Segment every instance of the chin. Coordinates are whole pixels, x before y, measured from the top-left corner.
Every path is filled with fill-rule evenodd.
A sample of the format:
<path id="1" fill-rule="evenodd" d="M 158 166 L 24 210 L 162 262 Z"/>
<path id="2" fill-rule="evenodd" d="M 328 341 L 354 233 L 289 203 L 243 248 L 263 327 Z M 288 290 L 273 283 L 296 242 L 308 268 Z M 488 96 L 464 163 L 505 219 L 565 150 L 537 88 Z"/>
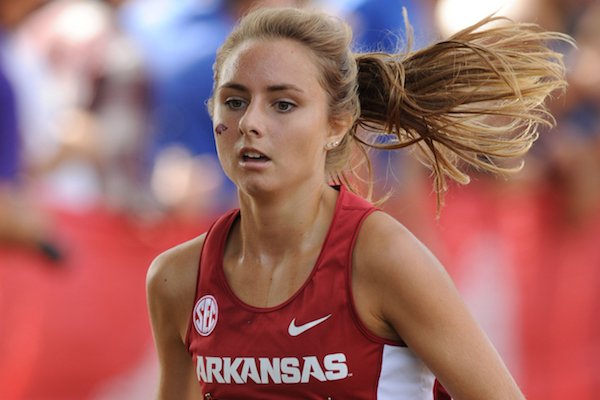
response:
<path id="1" fill-rule="evenodd" d="M 259 197 L 275 193 L 279 190 L 284 189 L 281 185 L 277 185 L 271 182 L 263 182 L 252 180 L 247 181 L 236 184 L 239 193 L 247 196 L 254 197 Z"/>

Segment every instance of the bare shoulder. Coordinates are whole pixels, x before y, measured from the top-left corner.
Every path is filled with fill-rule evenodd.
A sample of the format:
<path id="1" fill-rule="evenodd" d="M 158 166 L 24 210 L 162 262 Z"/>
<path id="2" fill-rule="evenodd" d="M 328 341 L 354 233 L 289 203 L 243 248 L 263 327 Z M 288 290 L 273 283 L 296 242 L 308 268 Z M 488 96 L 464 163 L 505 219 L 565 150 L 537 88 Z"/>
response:
<path id="1" fill-rule="evenodd" d="M 192 271 L 185 271 L 198 264 L 200 255 L 206 235 L 205 233 L 188 241 L 182 243 L 165 251 L 157 256 L 153 261 L 148 271 L 147 277 L 149 283 L 153 283 L 160 278 L 166 282 L 170 278 L 178 276 L 184 273 Z"/>
<path id="2" fill-rule="evenodd" d="M 369 271 L 384 272 L 380 270 L 390 267 L 395 269 L 405 267 L 407 268 L 419 261 L 431 260 L 433 256 L 429 249 L 416 238 L 405 226 L 385 212 L 378 211 L 371 214 L 364 222 L 359 233 L 355 249 L 355 259 L 358 267 L 367 266 Z"/>
<path id="3" fill-rule="evenodd" d="M 368 329 L 381 337 L 392 339 L 401 339 L 429 368 L 440 380 L 453 398 L 476 399 L 520 399 L 524 398 L 499 356 L 469 311 L 452 281 L 442 265 L 430 251 L 401 224 L 383 212 L 375 212 L 364 221 L 354 249 L 352 284 L 356 308 L 360 318 Z"/>
<path id="4" fill-rule="evenodd" d="M 151 313 L 164 313 L 172 316 L 177 327 L 184 330 L 187 325 L 187 319 L 190 314 L 196 286 L 200 255 L 204 242 L 206 233 L 167 250 L 155 258 L 149 267 L 146 278 L 147 297 Z"/>
<path id="5" fill-rule="evenodd" d="M 151 264 L 147 274 L 147 283 L 148 287 L 154 289 L 159 294 L 168 295 L 174 289 L 181 289 L 181 286 L 189 283 L 191 277 L 196 275 L 200 255 L 206 234 L 203 234 L 195 238 L 171 248 L 162 253 L 155 258 Z M 194 284 L 196 279 L 192 279 Z"/>
<path id="6" fill-rule="evenodd" d="M 358 236 L 353 255 L 352 278 L 353 293 L 358 314 L 369 329 L 375 334 L 392 339 L 398 339 L 398 335 L 405 336 L 404 323 L 413 320 L 405 315 L 400 315 L 399 310 L 403 313 L 421 309 L 422 300 L 431 292 L 435 292 L 437 287 L 452 287 L 453 283 L 442 265 L 426 246 L 419 241 L 407 228 L 388 214 L 379 211 L 373 213 L 364 221 Z"/>
<path id="7" fill-rule="evenodd" d="M 189 323 L 191 318 L 201 251 L 204 244 L 205 234 L 176 246 L 160 254 L 152 263 L 147 274 L 146 283 L 148 308 L 152 330 L 160 366 L 160 379 L 157 398 L 164 399 L 169 398 L 184 399 L 199 398 L 198 387 L 191 358 L 186 345 L 186 339 Z"/>

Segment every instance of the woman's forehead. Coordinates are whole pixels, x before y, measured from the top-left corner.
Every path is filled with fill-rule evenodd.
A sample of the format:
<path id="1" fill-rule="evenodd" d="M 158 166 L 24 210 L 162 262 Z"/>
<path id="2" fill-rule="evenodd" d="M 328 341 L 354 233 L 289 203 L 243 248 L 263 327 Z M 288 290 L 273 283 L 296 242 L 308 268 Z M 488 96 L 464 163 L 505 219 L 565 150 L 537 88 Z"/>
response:
<path id="1" fill-rule="evenodd" d="M 248 40 L 242 43 L 233 50 L 223 62 L 220 73 L 219 86 L 232 81 L 244 80 L 243 81 L 267 83 L 274 85 L 285 83 L 300 87 L 319 85 L 319 80 L 321 73 L 315 61 L 315 56 L 309 48 L 299 42 L 287 39 L 263 39 L 259 40 Z"/>

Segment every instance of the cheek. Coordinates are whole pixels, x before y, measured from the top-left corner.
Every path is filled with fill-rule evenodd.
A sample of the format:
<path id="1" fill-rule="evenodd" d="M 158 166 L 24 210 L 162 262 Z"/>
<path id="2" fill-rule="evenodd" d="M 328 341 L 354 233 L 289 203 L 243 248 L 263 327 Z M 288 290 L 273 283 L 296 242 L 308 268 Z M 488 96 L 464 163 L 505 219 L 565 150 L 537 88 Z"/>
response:
<path id="1" fill-rule="evenodd" d="M 220 135 L 227 131 L 229 127 L 222 123 L 220 123 L 216 126 L 215 131 L 215 133 L 218 135 Z"/>
<path id="2" fill-rule="evenodd" d="M 319 120 L 309 118 L 302 119 L 302 124 L 297 125 L 293 131 L 288 128 L 285 132 L 279 139 L 277 145 L 288 151 L 290 155 L 297 159 L 312 165 L 317 165 L 324 160 L 325 156 L 324 145 L 326 141 L 327 129 Z"/>
<path id="3" fill-rule="evenodd" d="M 235 164 L 237 163 L 237 156 L 235 152 L 235 140 L 233 137 L 233 128 L 228 128 L 226 131 L 220 134 L 215 134 L 215 140 L 216 154 L 224 173 L 230 178 Z"/>
<path id="4" fill-rule="evenodd" d="M 214 128 L 214 134 L 215 144 L 218 152 L 223 152 L 223 155 L 228 154 L 235 144 L 239 136 L 235 135 L 235 130 L 230 124 L 224 123 L 218 123 Z"/>
<path id="5" fill-rule="evenodd" d="M 310 149 L 317 153 L 321 153 L 327 140 L 329 129 L 326 119 L 322 116 L 316 114 L 311 118 L 307 116 L 305 120 L 304 133 L 302 140 L 302 144 L 307 150 Z M 306 133 L 310 133 L 307 136 Z"/>
<path id="6" fill-rule="evenodd" d="M 231 136 L 237 126 L 235 121 L 230 118 L 226 118 L 226 114 L 222 113 L 219 105 L 214 107 L 213 122 L 213 132 L 216 140 L 220 141 L 228 136 Z"/>

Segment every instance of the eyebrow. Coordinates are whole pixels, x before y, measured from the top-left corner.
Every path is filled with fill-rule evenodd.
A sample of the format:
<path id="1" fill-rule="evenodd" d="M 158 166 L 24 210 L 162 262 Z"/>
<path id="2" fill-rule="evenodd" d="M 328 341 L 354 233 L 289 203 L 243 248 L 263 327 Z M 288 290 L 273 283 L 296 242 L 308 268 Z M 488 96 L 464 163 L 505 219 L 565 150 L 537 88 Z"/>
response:
<path id="1" fill-rule="evenodd" d="M 302 93 L 305 91 L 300 88 L 292 84 L 278 84 L 267 86 L 267 92 L 273 92 L 290 90 Z M 236 90 L 244 92 L 249 92 L 249 89 L 245 86 L 241 84 L 232 82 L 230 83 L 226 83 L 220 86 L 219 89 L 227 88 Z"/>

